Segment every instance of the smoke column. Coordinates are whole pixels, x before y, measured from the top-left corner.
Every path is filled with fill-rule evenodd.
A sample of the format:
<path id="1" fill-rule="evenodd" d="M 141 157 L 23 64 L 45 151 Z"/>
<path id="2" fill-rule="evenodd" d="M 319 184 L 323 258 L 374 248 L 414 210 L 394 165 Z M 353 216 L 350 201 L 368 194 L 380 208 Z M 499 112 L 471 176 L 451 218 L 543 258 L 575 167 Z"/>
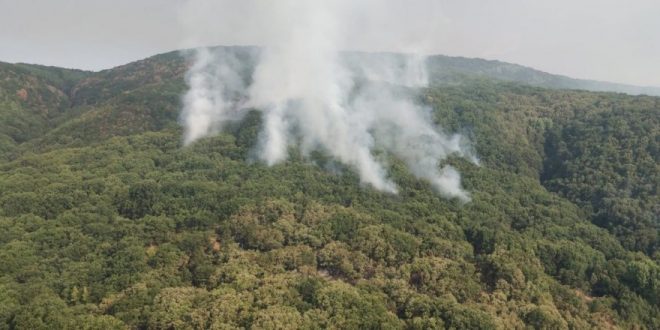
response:
<path id="1" fill-rule="evenodd" d="M 311 0 L 300 1 L 294 0 L 269 1 L 265 0 L 217 1 L 192 0 L 187 3 L 184 20 L 195 33 L 214 33 L 215 29 L 195 28 L 217 19 L 222 23 L 213 23 L 228 42 L 257 44 L 261 47 L 247 87 L 240 73 L 245 71 L 244 63 L 230 54 L 215 55 L 213 49 L 196 49 L 193 63 L 187 75 L 188 91 L 183 99 L 182 121 L 185 129 L 184 143 L 189 144 L 198 139 L 218 132 L 227 121 L 241 117 L 241 109 L 255 108 L 262 112 L 264 122 L 257 149 L 257 157 L 270 166 L 286 160 L 288 146 L 297 142 L 304 155 L 320 149 L 358 172 L 363 183 L 385 192 L 396 193 L 398 188 L 388 177 L 385 163 L 372 155 L 376 149 L 403 160 L 414 175 L 431 183 L 436 191 L 447 198 L 456 198 L 463 202 L 469 201 L 469 194 L 462 189 L 459 173 L 449 165 L 439 169 L 438 163 L 453 153 L 477 161 L 466 147 L 467 143 L 460 135 L 447 135 L 433 125 L 430 110 L 418 105 L 408 97 L 410 89 L 427 86 L 428 82 L 424 56 L 415 55 L 342 53 L 356 38 L 364 40 L 367 45 L 384 25 L 397 21 L 398 9 L 417 10 L 421 16 L 428 9 L 421 5 L 427 1 L 392 1 L 388 9 L 387 1 Z M 424 36 L 432 31 L 413 26 L 409 35 Z M 402 38 L 404 43 L 420 43 L 413 38 Z"/>
<path id="2" fill-rule="evenodd" d="M 223 124 L 229 121 L 241 119 L 244 114 L 239 107 L 247 87 L 242 73 L 251 71 L 252 59 L 255 55 L 245 50 L 242 54 L 226 49 L 218 49 L 198 48 L 189 54 L 193 59 L 193 64 L 189 69 L 185 77 L 189 88 L 188 92 L 183 96 L 183 109 L 181 117 L 185 129 L 184 144 L 188 145 L 198 139 L 215 134 L 222 128 Z"/>

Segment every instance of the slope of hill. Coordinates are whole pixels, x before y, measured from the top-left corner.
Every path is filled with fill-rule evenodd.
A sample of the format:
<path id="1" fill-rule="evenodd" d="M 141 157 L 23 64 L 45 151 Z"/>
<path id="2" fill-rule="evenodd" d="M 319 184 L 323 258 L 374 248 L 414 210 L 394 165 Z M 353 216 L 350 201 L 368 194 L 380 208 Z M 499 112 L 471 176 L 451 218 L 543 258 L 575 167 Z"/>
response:
<path id="1" fill-rule="evenodd" d="M 87 328 L 91 329 L 200 328 L 464 328 L 477 329 L 660 328 L 660 254 L 658 250 L 658 210 L 660 98 L 546 89 L 458 74 L 441 84 L 417 91 L 419 101 L 433 108 L 435 121 L 450 131 L 460 131 L 472 138 L 483 165 L 476 166 L 459 159 L 448 160 L 464 174 L 464 184 L 474 200 L 466 206 L 438 197 L 427 183 L 415 179 L 397 159 L 391 159 L 391 176 L 402 190 L 395 197 L 361 186 L 353 170 L 333 164 L 334 172 L 322 169 L 332 161 L 319 152 L 312 161 L 300 158 L 296 149 L 287 163 L 273 167 L 248 161 L 262 118 L 255 112 L 217 136 L 183 148 L 177 119 L 186 63 L 178 53 L 170 53 L 98 73 L 4 64 L 0 68 L 0 126 L 7 142 L 0 161 L 0 313 L 0 327 L 12 329 Z"/>
<path id="2" fill-rule="evenodd" d="M 432 79 L 437 82 L 453 82 L 466 77 L 477 78 L 485 78 L 520 83 L 538 87 L 558 89 L 569 89 L 624 93 L 634 95 L 643 95 L 660 96 L 660 87 L 647 87 L 572 78 L 548 73 L 519 65 L 499 61 L 437 55 L 429 58 L 429 64 Z"/>
<path id="3" fill-rule="evenodd" d="M 13 65 L 0 62 L 0 153 L 4 156 L 11 154 L 16 145 L 41 135 L 65 120 L 69 118 L 70 102 L 70 91 L 79 80 L 91 73 L 81 71 L 22 64 Z"/>

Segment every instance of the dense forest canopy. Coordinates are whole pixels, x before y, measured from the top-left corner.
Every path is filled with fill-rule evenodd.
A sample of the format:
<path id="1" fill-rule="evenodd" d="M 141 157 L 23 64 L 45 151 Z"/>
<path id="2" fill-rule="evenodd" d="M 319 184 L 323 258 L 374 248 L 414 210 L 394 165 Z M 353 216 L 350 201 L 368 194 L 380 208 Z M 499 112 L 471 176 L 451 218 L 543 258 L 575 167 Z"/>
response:
<path id="1" fill-rule="evenodd" d="M 0 64 L 0 329 L 82 328 L 86 329 L 255 328 L 477 329 L 660 328 L 660 242 L 658 237 L 660 208 L 660 97 L 545 89 L 458 70 L 460 74 L 435 79 L 433 86 L 414 91 L 418 102 L 432 108 L 435 122 L 449 131 L 470 136 L 481 162 L 479 166 L 455 157 L 446 161 L 460 170 L 472 201 L 466 205 L 439 197 L 426 182 L 414 178 L 400 161 L 391 156 L 389 174 L 401 189 L 397 195 L 381 193 L 361 184 L 356 174 L 319 151 L 307 160 L 293 147 L 288 162 L 272 167 L 248 161 L 262 121 L 257 111 L 228 126 L 223 133 L 183 148 L 178 120 L 186 63 L 176 52 L 96 73 L 28 65 Z"/>

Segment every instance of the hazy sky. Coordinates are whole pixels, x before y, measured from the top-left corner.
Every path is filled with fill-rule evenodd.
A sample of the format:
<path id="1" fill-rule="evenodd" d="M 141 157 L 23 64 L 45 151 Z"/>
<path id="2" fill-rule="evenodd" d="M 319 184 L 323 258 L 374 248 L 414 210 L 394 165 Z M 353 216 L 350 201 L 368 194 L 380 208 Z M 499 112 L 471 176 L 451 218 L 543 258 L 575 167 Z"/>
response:
<path id="1" fill-rule="evenodd" d="M 502 60 L 530 66 L 544 71 L 576 77 L 635 84 L 660 86 L 660 0 L 467 0 L 363 0 L 393 8 L 375 20 L 383 25 L 382 33 L 371 32 L 369 36 L 361 35 L 357 21 L 355 39 L 347 43 L 347 48 L 367 50 L 415 51 Z M 215 10 L 219 19 L 249 20 L 259 16 L 239 11 L 235 8 L 192 7 L 184 0 L 0 0 L 0 61 L 35 63 L 96 70 L 108 68 L 162 52 L 197 45 L 240 44 L 258 44 L 261 40 L 253 35 L 228 30 L 225 24 L 215 24 Z"/>

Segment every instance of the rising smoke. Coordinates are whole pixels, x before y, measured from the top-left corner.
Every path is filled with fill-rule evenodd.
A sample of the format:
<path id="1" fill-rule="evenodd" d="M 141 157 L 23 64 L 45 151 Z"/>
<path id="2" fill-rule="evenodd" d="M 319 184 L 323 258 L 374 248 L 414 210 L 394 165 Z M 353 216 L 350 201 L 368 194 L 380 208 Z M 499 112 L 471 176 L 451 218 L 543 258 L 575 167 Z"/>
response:
<path id="1" fill-rule="evenodd" d="M 257 157 L 270 166 L 286 160 L 288 147 L 296 142 L 305 155 L 320 149 L 358 172 L 362 182 L 384 192 L 397 193 L 397 186 L 388 177 L 385 163 L 373 155 L 375 150 L 391 154 L 404 161 L 414 175 L 428 181 L 441 195 L 467 202 L 470 196 L 462 189 L 459 173 L 449 165 L 439 169 L 439 162 L 452 154 L 464 156 L 476 162 L 461 135 L 447 135 L 433 125 L 430 110 L 411 101 L 411 89 L 427 86 L 428 82 L 424 56 L 416 55 L 341 53 L 356 39 L 363 39 L 367 45 L 380 28 L 384 34 L 388 24 L 410 18 L 396 16 L 397 10 L 418 11 L 420 15 L 431 9 L 420 5 L 427 1 L 392 1 L 388 9 L 387 1 L 357 0 L 260 0 L 224 1 L 190 0 L 186 8 L 184 20 L 196 34 L 218 33 L 225 42 L 254 43 L 261 46 L 252 69 L 246 67 L 246 62 L 225 49 L 196 49 L 193 64 L 187 75 L 188 91 L 184 97 L 182 119 L 185 129 L 184 143 L 189 144 L 198 139 L 218 132 L 226 122 L 239 119 L 246 109 L 257 109 L 262 112 L 264 122 L 257 149 Z M 414 28 L 405 30 L 400 42 L 408 44 L 419 44 L 419 39 L 409 37 L 432 34 L 432 30 L 425 30 L 414 24 Z M 214 22 L 212 29 L 194 27 L 205 22 Z"/>

